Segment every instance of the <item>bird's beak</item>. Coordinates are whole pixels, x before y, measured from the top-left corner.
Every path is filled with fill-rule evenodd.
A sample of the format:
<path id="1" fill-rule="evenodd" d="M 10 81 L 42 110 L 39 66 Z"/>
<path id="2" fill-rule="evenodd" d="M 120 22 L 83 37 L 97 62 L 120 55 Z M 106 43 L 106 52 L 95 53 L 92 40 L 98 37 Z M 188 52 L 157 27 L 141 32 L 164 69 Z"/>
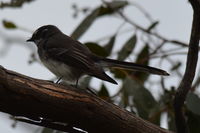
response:
<path id="1" fill-rule="evenodd" d="M 31 39 L 26 40 L 26 42 L 33 42 L 33 38 L 29 38 Z"/>

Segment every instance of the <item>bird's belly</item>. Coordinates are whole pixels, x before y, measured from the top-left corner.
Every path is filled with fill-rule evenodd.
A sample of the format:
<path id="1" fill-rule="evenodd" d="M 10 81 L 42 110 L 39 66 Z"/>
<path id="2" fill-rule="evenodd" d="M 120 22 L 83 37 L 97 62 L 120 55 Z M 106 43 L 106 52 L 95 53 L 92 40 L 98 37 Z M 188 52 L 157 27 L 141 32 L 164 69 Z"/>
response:
<path id="1" fill-rule="evenodd" d="M 47 60 L 42 60 L 41 58 L 41 60 L 44 65 L 45 66 L 53 73 L 58 77 L 60 77 L 58 78 L 62 77 L 62 79 L 68 81 L 70 83 L 74 82 L 80 77 L 76 77 L 78 76 L 72 72 L 74 70 L 72 70 L 73 68 L 63 63 L 49 59 Z"/>

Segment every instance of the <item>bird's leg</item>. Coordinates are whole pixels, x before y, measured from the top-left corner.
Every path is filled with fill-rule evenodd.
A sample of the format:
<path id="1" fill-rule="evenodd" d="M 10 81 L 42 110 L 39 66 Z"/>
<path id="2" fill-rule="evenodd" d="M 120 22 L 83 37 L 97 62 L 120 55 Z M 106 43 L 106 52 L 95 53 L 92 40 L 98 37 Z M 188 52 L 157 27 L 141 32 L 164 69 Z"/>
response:
<path id="1" fill-rule="evenodd" d="M 60 83 L 58 82 L 63 78 L 61 77 L 57 79 L 59 80 L 56 81 L 56 84 Z"/>
<path id="2" fill-rule="evenodd" d="M 96 96 L 98 95 L 91 89 L 87 87 L 86 86 L 86 91 L 87 91 L 92 94 Z M 78 87 L 79 78 L 77 78 L 75 86 L 77 89 Z"/>
<path id="3" fill-rule="evenodd" d="M 78 85 L 79 77 L 76 81 L 75 87 L 78 88 Z"/>

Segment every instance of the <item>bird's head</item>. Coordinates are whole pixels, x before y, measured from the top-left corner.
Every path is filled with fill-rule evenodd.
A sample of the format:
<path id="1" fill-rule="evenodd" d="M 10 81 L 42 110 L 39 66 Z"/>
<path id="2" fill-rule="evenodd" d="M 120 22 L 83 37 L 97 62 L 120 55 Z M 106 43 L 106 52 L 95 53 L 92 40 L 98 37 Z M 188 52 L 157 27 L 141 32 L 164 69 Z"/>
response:
<path id="1" fill-rule="evenodd" d="M 61 32 L 56 26 L 50 25 L 46 25 L 44 26 L 43 26 L 39 28 L 33 33 L 31 38 L 26 41 L 29 42 L 33 42 L 37 45 L 42 41 L 46 40 L 47 39 L 53 35 L 59 32 Z"/>

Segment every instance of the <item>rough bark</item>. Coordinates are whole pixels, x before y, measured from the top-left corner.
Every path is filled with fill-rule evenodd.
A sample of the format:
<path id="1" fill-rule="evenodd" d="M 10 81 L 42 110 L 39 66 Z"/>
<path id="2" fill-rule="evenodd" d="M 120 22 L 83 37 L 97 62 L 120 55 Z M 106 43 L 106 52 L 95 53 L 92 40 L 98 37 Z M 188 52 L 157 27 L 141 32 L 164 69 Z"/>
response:
<path id="1" fill-rule="evenodd" d="M 8 113 L 15 116 L 21 116 L 32 120 L 21 119 L 22 121 L 55 129 L 64 131 L 75 132 L 72 127 L 76 127 L 86 131 L 90 133 L 152 133 L 169 133 L 170 131 L 165 130 L 149 122 L 144 120 L 121 108 L 113 104 L 107 102 L 101 99 L 96 96 L 86 92 L 79 89 L 73 88 L 69 86 L 64 86 L 52 83 L 47 81 L 41 80 L 36 79 L 22 75 L 12 71 L 7 70 L 0 66 L 0 111 Z"/>

